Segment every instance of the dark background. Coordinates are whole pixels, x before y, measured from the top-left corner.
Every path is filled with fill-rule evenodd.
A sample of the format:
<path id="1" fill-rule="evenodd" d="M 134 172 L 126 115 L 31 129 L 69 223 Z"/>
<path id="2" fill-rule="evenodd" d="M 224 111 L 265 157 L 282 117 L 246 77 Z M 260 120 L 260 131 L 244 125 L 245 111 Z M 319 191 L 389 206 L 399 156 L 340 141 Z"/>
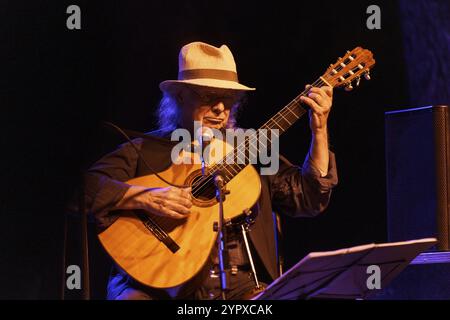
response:
<path id="1" fill-rule="evenodd" d="M 384 111 L 449 102 L 448 56 L 449 4 L 445 1 L 314 1 L 310 2 L 210 1 L 3 1 L 0 5 L 1 64 L 0 77 L 1 137 L 1 172 L 0 299 L 59 299 L 64 212 L 82 171 L 103 154 L 122 141 L 117 134 L 101 126 L 101 120 L 109 120 L 125 128 L 147 131 L 155 127 L 153 113 L 161 95 L 157 85 L 163 80 L 176 78 L 178 50 L 190 41 L 203 41 L 218 46 L 225 43 L 231 48 L 237 63 L 240 82 L 257 88 L 239 119 L 242 127 L 258 127 L 302 90 L 304 86 L 322 74 L 327 66 L 355 46 L 368 47 L 374 54 L 377 64 L 372 72 L 372 81 L 363 81 L 358 89 L 350 93 L 336 89 L 329 124 L 330 144 L 337 157 L 339 184 L 325 213 L 314 219 L 284 219 L 286 265 L 290 266 L 311 251 L 328 250 L 365 243 L 386 241 L 386 211 L 384 141 Z M 281 152 L 293 162 L 302 164 L 311 139 L 306 117 L 287 132 L 281 141 Z M 102 298 L 109 261 L 94 241 L 91 251 L 91 274 L 95 297 Z M 81 7 L 81 30 L 68 30 L 66 9 L 72 3 Z M 368 30 L 366 7 L 377 3 L 381 9 L 381 30 Z M 76 218 L 69 233 L 69 262 L 79 264 Z"/>

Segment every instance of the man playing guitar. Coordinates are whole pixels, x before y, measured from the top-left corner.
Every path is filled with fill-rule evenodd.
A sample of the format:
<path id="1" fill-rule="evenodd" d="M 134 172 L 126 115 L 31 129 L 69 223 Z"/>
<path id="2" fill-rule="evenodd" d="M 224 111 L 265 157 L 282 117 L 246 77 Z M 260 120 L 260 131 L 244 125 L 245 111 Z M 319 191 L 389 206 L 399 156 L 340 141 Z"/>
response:
<path id="1" fill-rule="evenodd" d="M 247 91 L 255 90 L 238 83 L 234 58 L 227 46 L 216 47 L 200 42 L 186 44 L 180 51 L 178 79 L 165 81 L 160 84 L 163 95 L 158 111 L 160 129 L 148 134 L 149 139 L 138 138 L 122 145 L 115 151 L 105 156 L 93 165 L 86 175 L 86 199 L 88 208 L 95 216 L 99 228 L 106 231 L 115 224 L 124 210 L 141 210 L 149 216 L 163 218 L 169 221 L 182 221 L 191 215 L 195 204 L 191 187 L 140 185 L 133 184 L 128 180 L 152 174 L 145 162 L 158 172 L 162 172 L 171 166 L 171 151 L 173 144 L 170 140 L 171 131 L 181 127 L 194 134 L 193 121 L 200 121 L 204 127 L 222 130 L 236 127 L 235 115 Z M 308 86 L 300 101 L 309 107 L 309 123 L 312 134 L 310 149 L 302 166 L 295 166 L 279 155 L 279 170 L 274 175 L 260 175 L 260 194 L 251 210 L 256 219 L 248 232 L 258 271 L 262 275 L 266 274 L 265 282 L 279 277 L 273 211 L 293 217 L 311 217 L 321 213 L 328 205 L 332 189 L 338 182 L 334 155 L 328 148 L 327 120 L 331 109 L 333 92 L 330 86 Z M 196 279 L 195 284 L 173 291 L 157 286 L 149 286 L 134 274 L 146 271 L 137 264 L 129 269 L 112 255 L 116 262 L 108 286 L 108 299 L 165 299 L 169 298 L 200 299 L 216 299 L 220 297 L 220 283 L 217 274 L 217 250 L 207 253 L 210 257 L 200 272 L 191 277 Z M 227 275 L 229 289 L 226 296 L 230 299 L 240 299 L 255 287 L 254 280 L 248 275 L 252 271 L 242 235 L 230 227 L 227 239 L 228 258 Z M 182 267 L 166 263 L 154 276 L 155 282 L 188 271 Z M 113 236 L 121 245 L 132 244 L 133 239 L 120 239 L 120 232 Z M 191 244 L 195 245 L 195 235 L 186 235 L 192 238 Z M 130 261 L 132 255 L 127 255 L 123 261 Z M 156 255 L 150 262 L 158 263 Z M 170 270 L 170 274 L 163 273 L 166 268 Z"/>

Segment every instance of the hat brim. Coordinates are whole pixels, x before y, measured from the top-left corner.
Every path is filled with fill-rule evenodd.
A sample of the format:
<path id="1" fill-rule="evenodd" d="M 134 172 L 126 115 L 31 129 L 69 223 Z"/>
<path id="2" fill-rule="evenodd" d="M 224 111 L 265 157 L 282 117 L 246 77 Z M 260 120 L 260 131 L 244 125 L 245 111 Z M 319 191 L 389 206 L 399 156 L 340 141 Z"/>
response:
<path id="1" fill-rule="evenodd" d="M 257 90 L 254 88 L 248 87 L 233 81 L 222 80 L 205 78 L 200 79 L 180 80 L 167 80 L 160 83 L 159 88 L 164 92 L 170 92 L 175 90 L 183 85 L 193 85 L 212 88 L 227 89 L 233 90 L 250 91 Z"/>

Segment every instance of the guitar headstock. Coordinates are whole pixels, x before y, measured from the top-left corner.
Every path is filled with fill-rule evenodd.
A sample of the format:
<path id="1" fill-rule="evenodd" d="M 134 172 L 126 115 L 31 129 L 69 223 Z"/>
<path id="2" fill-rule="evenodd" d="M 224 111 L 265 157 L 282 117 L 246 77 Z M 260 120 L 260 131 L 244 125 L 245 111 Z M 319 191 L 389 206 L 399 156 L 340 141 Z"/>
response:
<path id="1" fill-rule="evenodd" d="M 338 59 L 336 63 L 331 65 L 322 76 L 326 83 L 334 87 L 345 87 L 345 90 L 349 91 L 353 89 L 352 81 L 356 79 L 356 86 L 358 86 L 362 75 L 366 80 L 370 80 L 370 70 L 375 64 L 375 60 L 373 59 L 373 55 L 371 51 L 360 47 L 355 47 L 352 51 L 348 51 L 343 57 Z"/>

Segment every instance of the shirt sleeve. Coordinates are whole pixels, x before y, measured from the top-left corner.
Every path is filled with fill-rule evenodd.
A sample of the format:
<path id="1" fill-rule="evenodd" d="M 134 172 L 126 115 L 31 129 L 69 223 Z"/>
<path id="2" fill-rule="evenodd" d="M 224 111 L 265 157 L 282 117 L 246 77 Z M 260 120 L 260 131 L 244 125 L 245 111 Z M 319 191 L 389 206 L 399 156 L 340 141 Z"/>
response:
<path id="1" fill-rule="evenodd" d="M 329 150 L 329 166 L 326 175 L 322 176 L 320 172 L 313 164 L 308 154 L 301 168 L 292 164 L 285 158 L 280 155 L 280 168 L 277 174 L 272 177 L 270 187 L 272 201 L 272 205 L 275 211 L 295 217 L 310 217 L 315 216 L 324 211 L 328 205 L 333 187 L 337 186 L 338 180 L 335 157 L 334 153 Z"/>
<path id="2" fill-rule="evenodd" d="M 121 144 L 118 149 L 104 156 L 91 167 L 85 175 L 85 199 L 86 207 L 94 217 L 97 225 L 100 229 L 104 229 L 111 225 L 116 220 L 118 216 L 111 213 L 112 208 L 120 201 L 130 186 L 126 181 L 135 177 L 138 157 L 138 153 L 130 143 Z M 142 139 L 136 139 L 132 141 L 139 151 L 142 146 Z"/>

